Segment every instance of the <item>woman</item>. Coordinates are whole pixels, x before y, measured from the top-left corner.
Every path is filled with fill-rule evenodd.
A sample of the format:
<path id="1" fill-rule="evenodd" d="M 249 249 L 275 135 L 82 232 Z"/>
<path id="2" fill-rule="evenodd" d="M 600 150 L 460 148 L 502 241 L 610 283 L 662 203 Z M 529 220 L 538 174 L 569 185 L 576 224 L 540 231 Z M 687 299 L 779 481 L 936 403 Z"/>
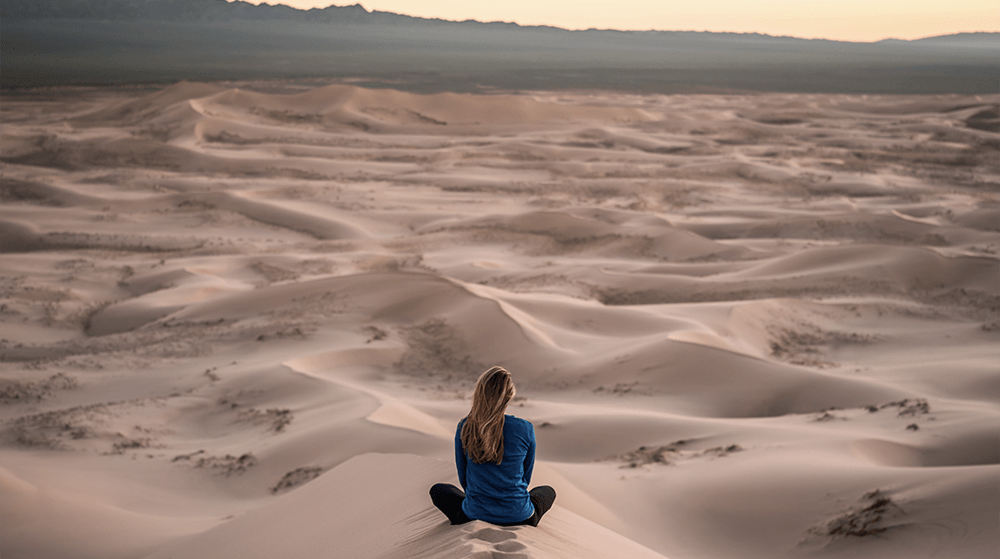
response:
<path id="1" fill-rule="evenodd" d="M 551 508 L 556 496 L 554 489 L 548 486 L 540 486 L 528 491 L 534 461 L 535 443 L 533 427 L 531 422 L 503 413 L 516 393 L 510 373 L 501 367 L 493 367 L 482 374 L 477 382 L 469 415 L 459 422 L 455 439 L 455 451 L 458 476 L 464 492 L 451 484 L 436 484 L 429 490 L 434 505 L 443 512 L 455 526 L 476 519 L 503 526 L 529 525 L 537 526 L 542 516 Z"/>

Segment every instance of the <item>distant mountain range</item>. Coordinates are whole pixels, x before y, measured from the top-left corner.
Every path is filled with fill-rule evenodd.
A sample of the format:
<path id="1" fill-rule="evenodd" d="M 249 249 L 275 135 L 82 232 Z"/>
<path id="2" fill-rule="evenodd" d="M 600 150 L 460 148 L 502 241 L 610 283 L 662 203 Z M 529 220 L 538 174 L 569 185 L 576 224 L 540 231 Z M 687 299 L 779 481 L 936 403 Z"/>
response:
<path id="1" fill-rule="evenodd" d="M 180 79 L 214 80 L 281 79 L 349 79 L 369 85 L 424 91 L 454 90 L 595 88 L 655 92 L 798 91 L 876 93 L 997 93 L 1000 33 L 964 33 L 910 41 L 894 40 L 860 43 L 780 37 L 759 34 L 665 31 L 568 30 L 501 22 L 449 21 L 367 10 L 359 4 L 304 10 L 286 6 L 215 0 L 4 0 L 0 6 L 0 85 L 6 89 L 58 84 L 168 82 Z"/>
<path id="2" fill-rule="evenodd" d="M 331 5 L 325 8 L 300 9 L 281 4 L 253 4 L 239 0 L 232 2 L 225 0 L 5 0 L 0 7 L 0 19 L 79 19 L 117 21 L 140 20 L 188 22 L 219 22 L 239 20 L 258 21 L 294 21 L 307 23 L 389 25 L 412 26 L 419 25 L 488 26 L 492 28 L 562 30 L 553 26 L 524 26 L 508 22 L 453 21 L 436 18 L 424 18 L 377 10 L 369 11 L 359 3 L 345 6 Z M 1000 33 L 963 33 L 914 40 L 974 44 L 996 44 Z M 762 34 L 667 31 L 617 31 L 632 34 L 654 34 L 658 33 L 716 35 L 734 35 L 777 38 Z M 888 39 L 881 42 L 913 42 L 896 39 Z"/>
<path id="3" fill-rule="evenodd" d="M 332 6 L 322 9 L 301 10 L 281 4 L 275 5 L 264 4 L 256 5 L 241 1 L 231 2 L 224 0 L 5 0 L 0 9 L 0 17 L 16 19 L 89 19 L 121 21 L 126 20 L 152 20 L 202 22 L 214 22 L 234 20 L 287 20 L 317 23 L 356 23 L 403 24 L 420 21 L 434 21 L 386 12 L 370 12 L 359 4 L 347 6 Z"/>

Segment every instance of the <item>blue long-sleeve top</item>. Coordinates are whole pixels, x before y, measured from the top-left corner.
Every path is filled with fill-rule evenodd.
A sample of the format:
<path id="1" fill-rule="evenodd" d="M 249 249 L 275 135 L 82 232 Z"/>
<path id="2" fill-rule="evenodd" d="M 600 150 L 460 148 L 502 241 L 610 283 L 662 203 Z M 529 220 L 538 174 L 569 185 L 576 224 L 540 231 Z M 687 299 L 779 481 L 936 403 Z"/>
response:
<path id="1" fill-rule="evenodd" d="M 511 415 L 506 415 L 503 429 L 504 445 L 503 459 L 500 464 L 490 463 L 477 464 L 470 459 L 462 447 L 461 432 L 465 419 L 459 422 L 455 438 L 455 453 L 459 480 L 467 495 L 461 507 L 469 518 L 500 524 L 521 522 L 531 516 L 534 510 L 528 491 L 535 457 L 535 439 L 532 423 Z"/>

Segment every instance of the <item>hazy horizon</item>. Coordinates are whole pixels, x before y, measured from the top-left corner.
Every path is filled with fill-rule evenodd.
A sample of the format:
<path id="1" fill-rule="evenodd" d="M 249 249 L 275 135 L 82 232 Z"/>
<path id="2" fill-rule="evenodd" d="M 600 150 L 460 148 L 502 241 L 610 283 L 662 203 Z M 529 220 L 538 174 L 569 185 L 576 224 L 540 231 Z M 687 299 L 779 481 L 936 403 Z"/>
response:
<path id="1" fill-rule="evenodd" d="M 959 33 L 1000 32 L 1000 20 L 995 3 L 985 0 L 957 0 L 945 6 L 931 0 L 892 0 L 874 5 L 863 0 L 824 1 L 805 3 L 781 0 L 757 3 L 749 7 L 738 0 L 706 0 L 695 5 L 665 7 L 652 0 L 626 0 L 610 3 L 605 0 L 582 0 L 574 2 L 532 2 L 525 0 L 512 0 L 501 4 L 456 2 L 452 0 L 371 0 L 357 3 L 369 11 L 392 12 L 408 16 L 457 21 L 506 22 L 526 26 L 551 26 L 569 30 L 666 31 L 702 31 L 724 33 L 758 33 L 767 35 L 854 42 L 875 42 L 888 39 L 911 40 Z M 250 4 L 266 3 L 304 9 L 352 5 L 331 3 L 326 0 L 284 0 L 278 3 L 249 0 Z"/>
<path id="2" fill-rule="evenodd" d="M 4 36 L 2 85 L 3 89 L 64 84 L 168 83 L 182 79 L 201 81 L 292 79 L 350 80 L 354 83 L 423 92 L 458 91 L 605 89 L 654 93 L 727 93 L 773 91 L 808 93 L 955 93 L 974 94 L 995 92 L 995 53 L 1000 46 L 1000 34 L 952 35 L 937 39 L 864 43 L 807 40 L 787 36 L 706 32 L 666 32 L 570 31 L 559 28 L 417 18 L 392 12 L 369 12 L 356 5 L 306 12 L 286 6 L 227 3 L 222 0 L 133 0 L 123 3 L 52 0 L 9 0 L 0 12 Z"/>

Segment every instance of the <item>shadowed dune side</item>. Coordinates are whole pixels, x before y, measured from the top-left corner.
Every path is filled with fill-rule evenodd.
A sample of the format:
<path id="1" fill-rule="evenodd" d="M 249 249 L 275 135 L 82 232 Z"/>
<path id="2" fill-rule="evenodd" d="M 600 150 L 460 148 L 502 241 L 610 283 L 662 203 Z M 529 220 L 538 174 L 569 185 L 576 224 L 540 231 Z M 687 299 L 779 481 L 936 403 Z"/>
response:
<path id="1" fill-rule="evenodd" d="M 83 559 L 110 559 L 142 556 L 174 539 L 204 530 L 213 524 L 211 521 L 139 514 L 125 509 L 102 503 L 96 503 L 86 497 L 53 493 L 20 479 L 6 469 L 0 467 L 0 486 L 3 490 L 5 505 L 0 516 L 6 533 L 4 551 L 5 555 L 25 557 L 38 557 L 39 542 L 44 542 L 45 553 L 49 556 L 76 557 Z M 51 523 L 64 527 L 60 538 L 52 538 Z"/>
<path id="2" fill-rule="evenodd" d="M 678 303 L 689 301 L 716 301 L 805 296 L 822 293 L 833 296 L 850 294 L 887 295 L 930 300 L 940 297 L 953 297 L 968 301 L 988 314 L 995 312 L 1000 304 L 993 279 L 996 268 L 995 259 L 972 256 L 947 257 L 924 248 L 908 249 L 883 246 L 867 246 L 819 248 L 807 253 L 741 264 L 701 278 L 671 273 L 673 269 L 660 267 L 632 271 L 626 267 L 596 271 L 581 269 L 567 276 L 591 285 L 596 297 L 606 304 L 620 305 Z"/>
<path id="3" fill-rule="evenodd" d="M 283 176 L 291 178 L 314 177 L 333 177 L 346 174 L 357 175 L 366 172 L 382 174 L 400 170 L 407 171 L 417 169 L 409 164 L 390 162 L 350 162 L 326 161 L 313 158 L 285 158 L 277 154 L 253 155 L 242 158 L 231 158 L 217 152 L 205 152 L 185 146 L 181 143 L 163 143 L 149 138 L 104 138 L 93 140 L 57 140 L 20 155 L 2 158 L 7 163 L 72 171 L 109 167 L 116 168 L 147 168 L 180 173 L 218 173 L 238 177 Z"/>
<path id="4" fill-rule="evenodd" d="M 280 201 L 248 193 L 214 192 L 210 191 L 148 196 L 138 199 L 107 196 L 82 196 L 65 187 L 34 182 L 13 181 L 11 188 L 28 193 L 20 198 L 53 203 L 65 209 L 63 220 L 48 219 L 35 224 L 30 223 L 37 214 L 30 206 L 11 207 L 2 223 L 5 233 L 0 244 L 0 251 L 9 252 L 94 247 L 130 250 L 170 251 L 201 246 L 205 242 L 193 237 L 188 239 L 143 235 L 128 223 L 116 234 L 111 232 L 118 228 L 117 223 L 103 227 L 101 232 L 59 230 L 43 232 L 39 228 L 66 227 L 75 221 L 84 222 L 99 219 L 109 212 L 154 212 L 170 207 L 181 209 L 192 206 L 236 213 L 261 223 L 303 233 L 322 240 L 367 238 L 371 235 L 360 226 L 353 224 L 350 216 L 331 207 L 319 208 L 290 207 Z M 51 215 L 61 214 L 58 208 Z M 88 223 L 86 229 L 94 229 Z"/>
<path id="5" fill-rule="evenodd" d="M 4 252 L 29 252 L 41 249 L 46 246 L 42 236 L 37 230 L 38 229 L 26 223 L 3 220 L 0 223 L 0 249 Z"/>
<path id="6" fill-rule="evenodd" d="M 30 202 L 35 204 L 60 207 L 87 206 L 94 206 L 106 202 L 101 197 L 84 194 L 63 186 L 34 181 L 26 181 L 10 178 L 4 180 L 0 188 L 0 198 L 5 202 Z"/>
<path id="7" fill-rule="evenodd" d="M 591 252 L 595 247 L 602 252 L 625 258 L 633 255 L 678 260 L 688 260 L 709 257 L 722 260 L 735 259 L 751 256 L 751 252 L 741 247 L 727 246 L 674 227 L 666 221 L 644 218 L 634 215 L 622 215 L 615 219 L 608 215 L 584 208 L 577 211 L 532 211 L 509 217 L 490 217 L 427 227 L 418 232 L 425 233 L 476 231 L 483 238 L 493 237 L 502 242 L 505 235 L 516 242 L 525 236 L 532 236 L 540 241 L 532 248 L 535 252 L 551 254 L 571 254 L 575 252 Z M 520 246 L 532 246 L 519 241 Z"/>
<path id="8" fill-rule="evenodd" d="M 742 270 L 732 275 L 739 277 L 776 280 L 785 277 L 807 274 L 816 281 L 823 281 L 826 275 L 842 275 L 870 281 L 879 281 L 913 290 L 919 290 L 934 287 L 964 288 L 989 293 L 995 288 L 994 276 L 996 262 L 993 258 L 970 256 L 943 256 L 931 248 L 919 248 L 867 245 L 853 245 L 849 247 L 818 248 L 809 252 L 770 259 L 765 263 Z"/>
<path id="9" fill-rule="evenodd" d="M 124 102 L 83 115 L 77 117 L 75 121 L 86 124 L 105 123 L 125 123 L 134 124 L 155 116 L 172 106 L 190 100 L 216 94 L 223 90 L 218 86 L 197 82 L 181 81 L 159 91 L 134 100 Z"/>
<path id="10" fill-rule="evenodd" d="M 18 220 L 0 220 L 0 253 L 25 253 L 39 251 L 78 250 L 94 249 L 133 252 L 168 252 L 201 248 L 203 243 L 196 238 L 167 236 L 147 236 L 133 233 L 115 234 L 61 232 L 63 231 L 43 233 L 34 225 Z"/>
<path id="11" fill-rule="evenodd" d="M 861 242 L 876 242 L 890 244 L 912 244 L 936 246 L 948 246 L 978 243 L 987 237 L 964 229 L 919 222 L 896 215 L 882 215 L 857 212 L 851 214 L 788 218 L 777 216 L 766 224 L 742 223 L 731 223 L 692 227 L 692 231 L 716 239 L 757 238 L 834 239 Z"/>
<path id="12" fill-rule="evenodd" d="M 185 202 L 201 202 L 211 204 L 217 207 L 238 213 L 259 222 L 306 233 L 318 239 L 328 240 L 333 239 L 352 239 L 369 237 L 369 235 L 359 227 L 351 224 L 348 219 L 312 214 L 287 208 L 275 203 L 270 203 L 266 200 L 255 200 L 249 197 L 226 193 L 215 193 L 207 195 L 185 197 Z"/>

